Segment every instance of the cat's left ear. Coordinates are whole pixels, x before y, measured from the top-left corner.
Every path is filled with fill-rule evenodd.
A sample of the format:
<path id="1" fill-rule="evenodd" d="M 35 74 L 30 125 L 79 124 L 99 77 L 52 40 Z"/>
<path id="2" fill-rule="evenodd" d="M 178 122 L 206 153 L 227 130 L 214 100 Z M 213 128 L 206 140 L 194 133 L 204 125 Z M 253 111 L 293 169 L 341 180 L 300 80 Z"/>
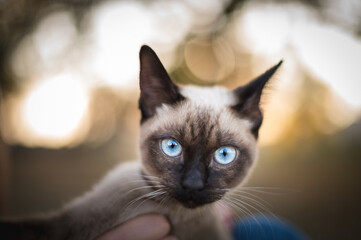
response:
<path id="1" fill-rule="evenodd" d="M 179 93 L 179 89 L 172 81 L 164 67 L 154 51 L 150 47 L 146 46 L 142 46 L 140 53 L 140 92 L 139 107 L 141 111 L 142 115 L 141 123 L 142 122 L 151 117 L 156 113 L 156 108 L 161 106 L 163 104 L 167 104 L 171 105 L 185 98 Z"/>
<path id="2" fill-rule="evenodd" d="M 282 59 L 279 63 L 272 67 L 261 75 L 249 83 L 234 90 L 233 92 L 238 99 L 238 104 L 232 107 L 234 109 L 244 118 L 248 119 L 252 122 L 253 126 L 251 130 L 252 134 L 258 139 L 258 131 L 262 123 L 263 118 L 262 113 L 260 109 L 260 99 L 264 88 L 269 80 L 280 66 L 283 62 Z"/>

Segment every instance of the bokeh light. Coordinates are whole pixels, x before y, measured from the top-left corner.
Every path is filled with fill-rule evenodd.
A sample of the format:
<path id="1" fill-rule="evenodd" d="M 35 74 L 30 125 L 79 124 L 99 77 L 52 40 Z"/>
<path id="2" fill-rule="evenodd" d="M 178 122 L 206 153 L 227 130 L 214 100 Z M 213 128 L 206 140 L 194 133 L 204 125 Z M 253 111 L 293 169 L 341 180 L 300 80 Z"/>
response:
<path id="1" fill-rule="evenodd" d="M 239 44 L 241 44 L 243 48 L 248 49 L 256 54 L 268 55 L 275 54 L 282 50 L 287 44 L 287 43 L 291 29 L 291 20 L 294 16 L 293 9 L 287 8 L 288 12 L 283 9 L 288 6 L 280 5 L 278 6 L 274 4 L 253 4 L 251 3 L 243 10 L 236 21 L 236 36 Z M 294 9 L 299 11 L 299 6 Z"/>
<path id="2" fill-rule="evenodd" d="M 358 64 L 361 60 L 361 39 L 351 35 L 340 29 L 329 25 L 309 24 L 298 25 L 293 37 L 293 41 L 298 55 L 308 69 L 320 79 L 325 82 L 350 105 L 359 109 L 361 108 L 361 97 L 360 93 L 361 85 L 361 69 Z"/>
<path id="3" fill-rule="evenodd" d="M 24 99 L 23 118 L 27 124 L 31 133 L 47 139 L 55 139 L 70 138 L 73 133 L 78 129 L 84 120 L 87 110 L 89 99 L 84 87 L 80 81 L 73 76 L 66 74 L 62 74 L 42 81 L 34 86 L 34 88 L 30 90 L 28 96 Z"/>
<path id="4" fill-rule="evenodd" d="M 210 83 L 214 83 L 223 80 L 227 77 L 233 72 L 235 65 L 235 57 L 233 52 L 233 48 L 229 44 L 226 39 L 222 38 L 209 39 L 205 38 L 195 38 L 188 42 L 185 48 L 185 59 L 187 66 L 194 76 L 203 81 Z"/>
<path id="5" fill-rule="evenodd" d="M 139 67 L 139 62 L 137 53 L 141 45 L 150 41 L 152 25 L 152 19 L 148 16 L 148 12 L 140 2 L 133 2 L 125 1 L 123 2 L 111 2 L 104 4 L 97 9 L 92 18 L 92 23 L 91 38 L 94 44 L 91 50 L 92 61 L 89 67 L 93 73 L 109 85 L 117 87 L 127 87 L 135 85 Z"/>
<path id="6" fill-rule="evenodd" d="M 54 72 L 58 72 L 60 67 L 66 66 L 74 61 L 72 51 L 76 44 L 78 35 L 73 17 L 68 11 L 60 11 L 48 15 L 42 19 L 33 31 L 23 39 L 15 50 L 12 56 L 11 66 L 14 73 L 19 79 L 17 80 L 23 81 L 25 85 L 28 80 L 51 71 Z M 68 61 L 64 61 L 65 58 Z"/>

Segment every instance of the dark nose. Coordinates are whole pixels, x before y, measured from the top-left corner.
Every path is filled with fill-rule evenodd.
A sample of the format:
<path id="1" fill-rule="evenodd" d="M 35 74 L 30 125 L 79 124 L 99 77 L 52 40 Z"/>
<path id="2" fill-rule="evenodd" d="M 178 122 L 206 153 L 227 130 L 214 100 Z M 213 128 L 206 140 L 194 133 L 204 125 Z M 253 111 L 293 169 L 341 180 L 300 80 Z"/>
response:
<path id="1" fill-rule="evenodd" d="M 197 169 L 195 168 L 189 169 L 186 173 L 182 182 L 182 186 L 186 189 L 193 190 L 201 190 L 204 188 L 204 184 L 201 172 Z"/>

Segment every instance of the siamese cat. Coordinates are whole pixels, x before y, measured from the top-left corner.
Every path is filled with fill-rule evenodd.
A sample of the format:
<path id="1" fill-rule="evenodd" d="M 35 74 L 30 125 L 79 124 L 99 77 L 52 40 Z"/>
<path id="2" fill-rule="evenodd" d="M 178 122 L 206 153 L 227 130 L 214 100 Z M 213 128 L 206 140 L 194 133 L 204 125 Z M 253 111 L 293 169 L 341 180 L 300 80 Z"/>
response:
<path id="1" fill-rule="evenodd" d="M 149 46 L 143 46 L 140 51 L 140 91 L 139 108 L 141 112 L 140 151 L 141 157 L 140 161 L 121 165 L 112 171 L 88 193 L 65 206 L 63 210 L 41 217 L 18 221 L 0 222 L 0 239 L 49 239 L 53 240 L 60 239 L 89 240 L 94 239 L 118 225 L 139 215 L 149 213 L 163 213 L 170 221 L 172 228 L 171 234 L 182 240 L 198 239 L 217 240 L 231 239 L 228 229 L 223 225 L 215 211 L 215 204 L 243 183 L 257 156 L 256 144 L 263 117 L 259 105 L 262 91 L 270 78 L 281 65 L 282 61 L 249 83 L 231 91 L 221 87 L 177 86 L 171 79 L 154 51 Z"/>

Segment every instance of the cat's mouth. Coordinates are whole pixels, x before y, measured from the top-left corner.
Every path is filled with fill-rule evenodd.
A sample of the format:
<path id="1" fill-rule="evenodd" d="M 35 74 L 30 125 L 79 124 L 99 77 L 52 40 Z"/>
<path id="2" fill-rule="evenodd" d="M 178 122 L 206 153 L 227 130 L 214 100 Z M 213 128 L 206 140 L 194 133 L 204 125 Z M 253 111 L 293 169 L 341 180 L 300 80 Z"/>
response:
<path id="1" fill-rule="evenodd" d="M 184 207 L 189 208 L 196 208 L 216 201 L 222 198 L 222 195 L 218 194 L 212 194 L 212 192 L 208 191 L 181 191 L 177 193 L 176 193 L 174 197 L 177 201 L 181 203 Z"/>

